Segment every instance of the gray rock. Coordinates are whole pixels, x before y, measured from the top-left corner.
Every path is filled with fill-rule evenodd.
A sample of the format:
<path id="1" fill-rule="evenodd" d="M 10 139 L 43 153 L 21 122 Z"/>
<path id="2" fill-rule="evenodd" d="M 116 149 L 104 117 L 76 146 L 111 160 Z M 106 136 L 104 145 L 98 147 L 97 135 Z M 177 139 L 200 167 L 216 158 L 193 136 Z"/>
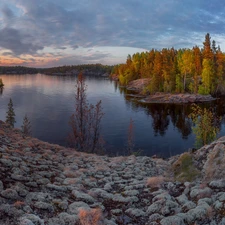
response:
<path id="1" fill-rule="evenodd" d="M 216 195 L 216 199 L 221 202 L 225 201 L 225 192 L 220 192 Z"/>
<path id="2" fill-rule="evenodd" d="M 41 192 L 31 192 L 27 194 L 26 199 L 27 202 L 30 203 L 33 201 L 37 201 L 44 202 L 52 200 L 52 196 L 51 198 L 50 194 Z"/>
<path id="3" fill-rule="evenodd" d="M 26 177 L 22 175 L 16 174 L 12 174 L 11 177 L 13 180 L 20 181 L 26 181 L 26 182 L 30 181 L 30 178 Z"/>
<path id="4" fill-rule="evenodd" d="M 135 218 L 139 217 L 143 217 L 146 216 L 145 212 L 143 210 L 134 208 L 130 208 L 126 210 L 125 213 L 131 217 L 135 217 Z"/>
<path id="5" fill-rule="evenodd" d="M 112 220 L 105 219 L 104 222 L 105 225 L 117 225 L 117 223 L 116 223 Z"/>
<path id="6" fill-rule="evenodd" d="M 63 186 L 60 186 L 52 184 L 50 184 L 50 183 L 46 185 L 46 187 L 52 190 L 54 190 L 60 192 L 66 192 L 67 191 L 67 187 Z"/>
<path id="7" fill-rule="evenodd" d="M 12 189 L 8 188 L 8 189 L 1 191 L 1 196 L 5 198 L 10 199 L 17 200 L 19 197 L 17 191 L 16 191 Z"/>
<path id="8" fill-rule="evenodd" d="M 185 212 L 190 211 L 188 210 L 192 209 L 196 207 L 196 204 L 195 203 L 191 201 L 187 201 L 182 207 L 182 210 Z"/>
<path id="9" fill-rule="evenodd" d="M 77 201 L 83 201 L 89 203 L 94 203 L 95 201 L 95 199 L 89 195 L 85 193 L 82 193 L 76 190 L 73 190 L 72 192 L 72 196 L 73 196 L 75 197 Z"/>
<path id="10" fill-rule="evenodd" d="M 217 209 L 217 211 L 222 209 L 223 207 L 223 202 L 221 202 L 217 200 L 218 201 L 215 201 L 213 205 L 215 209 L 216 211 Z"/>
<path id="11" fill-rule="evenodd" d="M 198 199 L 207 197 L 211 197 L 212 191 L 209 187 L 205 187 L 204 189 L 197 189 L 197 188 L 192 190 L 190 193 L 190 197 L 193 198 L 198 198 Z"/>
<path id="12" fill-rule="evenodd" d="M 179 217 L 175 215 L 176 216 L 169 216 L 165 218 L 163 218 L 160 222 L 161 225 L 185 225 L 185 224 L 182 218 Z"/>
<path id="13" fill-rule="evenodd" d="M 161 212 L 161 210 L 163 202 L 164 201 L 160 200 L 156 202 L 155 202 L 149 206 L 147 210 L 147 214 L 150 215 L 152 214 Z"/>
<path id="14" fill-rule="evenodd" d="M 60 219 L 61 224 L 65 225 L 68 224 L 68 225 L 71 224 L 77 224 L 78 220 L 79 222 L 79 217 L 76 215 L 71 215 L 67 213 L 63 212 L 64 213 L 60 213 L 58 216 Z"/>
<path id="15" fill-rule="evenodd" d="M 138 190 L 129 190 L 122 192 L 125 194 L 123 195 L 132 196 L 136 196 L 140 193 L 139 192 Z"/>
<path id="16" fill-rule="evenodd" d="M 12 161 L 9 159 L 0 158 L 0 166 L 2 164 L 3 167 L 12 167 L 13 165 Z"/>
<path id="17" fill-rule="evenodd" d="M 3 183 L 0 179 L 0 190 L 1 192 L 4 188 Z"/>
<path id="18" fill-rule="evenodd" d="M 165 216 L 176 213 L 180 212 L 180 208 L 178 204 L 176 202 L 169 200 L 167 201 L 166 201 L 164 206 L 161 211 L 164 216 Z"/>
<path id="19" fill-rule="evenodd" d="M 44 225 L 44 220 L 42 220 L 39 216 L 32 214 L 28 214 L 24 215 L 21 219 L 22 220 L 27 220 L 25 219 L 32 221 L 33 224 L 38 225 Z"/>
<path id="20" fill-rule="evenodd" d="M 19 225 L 35 225 L 32 221 L 26 218 L 22 218 L 21 220 L 20 218 Z"/>
<path id="21" fill-rule="evenodd" d="M 105 183 L 104 190 L 109 191 L 113 190 L 112 189 L 112 187 L 110 183 L 107 183 L 106 185 Z"/>
<path id="22" fill-rule="evenodd" d="M 222 180 L 212 181 L 209 183 L 209 187 L 214 188 L 223 189 L 224 191 L 225 187 L 225 180 L 224 179 Z"/>
<path id="23" fill-rule="evenodd" d="M 110 211 L 111 213 L 115 215 L 119 215 L 123 213 L 124 212 L 120 209 L 114 209 Z"/>
<path id="24" fill-rule="evenodd" d="M 68 213 L 73 214 L 78 214 L 80 209 L 90 209 L 89 205 L 83 202 L 79 201 L 80 202 L 75 202 L 69 205 L 68 212 Z"/>
<path id="25" fill-rule="evenodd" d="M 177 197 L 176 198 L 177 202 L 181 205 L 183 205 L 187 203 L 188 201 L 188 199 L 186 195 L 183 194 Z"/>
<path id="26" fill-rule="evenodd" d="M 200 204 L 202 205 L 195 207 L 197 208 L 192 209 L 187 212 L 188 220 L 189 223 L 194 222 L 197 220 L 199 220 L 203 219 L 207 217 L 209 217 L 209 212 L 211 211 L 211 207 L 206 203 L 204 204 Z"/>
<path id="27" fill-rule="evenodd" d="M 50 212 L 53 212 L 54 210 L 53 206 L 51 204 L 44 202 L 36 202 L 34 205 L 34 207 L 42 210 L 46 210 Z"/>
<path id="28" fill-rule="evenodd" d="M 157 213 L 153 213 L 155 214 L 150 215 L 148 221 L 149 222 L 153 222 L 158 221 L 164 218 L 165 217 Z"/>

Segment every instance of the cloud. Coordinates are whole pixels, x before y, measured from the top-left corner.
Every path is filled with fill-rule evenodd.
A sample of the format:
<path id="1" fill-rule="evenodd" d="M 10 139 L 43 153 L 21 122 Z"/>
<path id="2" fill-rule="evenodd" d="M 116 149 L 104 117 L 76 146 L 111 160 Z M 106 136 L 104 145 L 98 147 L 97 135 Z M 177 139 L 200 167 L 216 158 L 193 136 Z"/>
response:
<path id="1" fill-rule="evenodd" d="M 195 45 L 201 45 L 204 39 L 204 35 L 209 32 L 213 38 L 218 36 L 221 44 L 224 40 L 223 38 L 225 27 L 225 2 L 218 0 L 213 1 L 205 0 L 191 0 L 187 1 L 171 0 L 153 0 L 149 1 L 133 0 L 116 0 L 112 1 L 100 0 L 84 0 L 80 1 L 76 0 L 41 0 L 37 1 L 31 0 L 2 0 L 2 17 L 0 14 L 0 47 L 12 51 L 15 56 L 18 57 L 23 54 L 29 54 L 33 56 L 40 54 L 41 50 L 49 48 L 55 49 L 55 54 L 62 54 L 70 63 L 71 50 L 77 51 L 81 48 L 94 49 L 104 46 L 117 47 L 128 47 L 148 49 L 155 48 L 160 49 L 166 47 L 173 47 L 177 48 L 188 47 Z M 91 59 L 84 55 L 79 58 L 87 61 Z M 74 51 L 74 57 L 77 57 Z M 121 54 L 119 50 L 117 54 Z M 66 52 L 69 52 L 66 57 Z"/>
<path id="2" fill-rule="evenodd" d="M 40 50 L 44 48 L 43 46 L 36 44 L 32 40 L 33 37 L 31 35 L 22 33 L 22 32 L 13 28 L 3 28 L 0 32 L 1 32 L 0 39 L 0 45 L 1 47 L 12 51 L 15 55 L 28 54 L 33 54 Z"/>

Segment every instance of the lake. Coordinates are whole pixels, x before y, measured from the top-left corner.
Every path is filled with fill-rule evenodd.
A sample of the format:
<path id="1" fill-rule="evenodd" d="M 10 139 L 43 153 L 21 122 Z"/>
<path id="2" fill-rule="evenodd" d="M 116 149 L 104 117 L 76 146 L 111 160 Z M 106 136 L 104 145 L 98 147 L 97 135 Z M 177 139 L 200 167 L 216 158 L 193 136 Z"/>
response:
<path id="1" fill-rule="evenodd" d="M 86 83 L 88 86 L 87 95 L 89 103 L 96 104 L 98 100 L 102 100 L 102 106 L 105 114 L 102 120 L 102 135 L 105 142 L 106 153 L 110 155 L 124 155 L 126 147 L 129 123 L 131 118 L 134 122 L 134 128 L 135 150 L 141 150 L 141 155 L 145 155 L 150 156 L 155 155 L 167 157 L 181 153 L 189 149 L 194 147 L 194 135 L 191 130 L 192 122 L 188 117 L 190 110 L 190 105 L 158 104 L 148 104 L 138 103 L 131 93 L 125 89 L 119 87 L 117 83 L 106 78 L 90 77 L 86 77 Z M 16 117 L 16 122 L 15 127 L 20 128 L 22 124 L 24 115 L 27 114 L 32 126 L 32 136 L 48 142 L 65 146 L 69 145 L 66 140 L 70 130 L 69 123 L 69 119 L 74 110 L 74 103 L 75 83 L 76 77 L 72 76 L 51 76 L 40 74 L 34 75 L 0 75 L 5 85 L 3 92 L 0 96 L 0 120 L 5 121 L 7 106 L 10 98 L 12 98 Z M 216 111 L 218 116 L 223 117 L 220 127 L 220 132 L 219 136 L 225 135 L 224 123 L 225 105 L 225 100 L 221 99 L 214 102 L 203 104 L 207 107 L 213 107 Z"/>

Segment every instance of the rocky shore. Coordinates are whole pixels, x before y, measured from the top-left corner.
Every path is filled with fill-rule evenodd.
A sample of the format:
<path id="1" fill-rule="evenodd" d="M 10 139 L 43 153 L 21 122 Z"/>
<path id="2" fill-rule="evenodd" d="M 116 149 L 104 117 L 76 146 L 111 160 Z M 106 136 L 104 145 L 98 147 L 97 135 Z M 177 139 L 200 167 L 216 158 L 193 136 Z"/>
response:
<path id="1" fill-rule="evenodd" d="M 176 94 L 166 93 L 157 93 L 149 95 L 143 93 L 144 88 L 149 84 L 150 80 L 149 78 L 142 78 L 144 79 L 140 79 L 132 81 L 127 85 L 127 90 L 131 90 L 136 92 L 138 97 L 140 96 L 143 97 L 138 100 L 138 101 L 146 103 L 171 103 L 178 104 L 191 103 L 195 103 L 206 102 L 216 100 L 216 98 L 214 98 L 210 95 L 190 94 L 186 93 L 182 94 L 180 93 Z"/>
<path id="2" fill-rule="evenodd" d="M 141 156 L 117 157 L 112 158 L 77 152 L 75 150 L 44 142 L 34 138 L 23 137 L 19 129 L 11 129 L 0 120 L 0 225 L 6 225 L 18 224 L 23 225 L 126 225 L 154 225 L 158 224 L 165 225 L 202 224 L 225 225 L 225 136 L 210 144 L 196 151 L 192 151 L 170 158 L 166 160 Z"/>

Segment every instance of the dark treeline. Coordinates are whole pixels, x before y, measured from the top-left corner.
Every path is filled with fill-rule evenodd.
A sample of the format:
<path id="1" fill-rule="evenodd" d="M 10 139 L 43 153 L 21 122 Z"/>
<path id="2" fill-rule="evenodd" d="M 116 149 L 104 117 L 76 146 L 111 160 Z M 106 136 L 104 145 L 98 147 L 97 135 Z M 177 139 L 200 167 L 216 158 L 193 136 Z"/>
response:
<path id="1" fill-rule="evenodd" d="M 40 72 L 41 69 L 27 67 L 21 66 L 0 66 L 0 74 L 35 74 L 39 72 Z"/>
<path id="2" fill-rule="evenodd" d="M 86 64 L 82 65 L 76 65 L 66 66 L 68 65 L 58 67 L 46 68 L 34 68 L 19 66 L 0 66 L 0 74 L 34 74 L 38 73 L 53 74 L 61 74 L 65 75 L 70 74 L 78 74 L 81 72 L 92 75 L 101 75 L 106 73 L 110 74 L 113 67 L 114 66 L 110 66 L 98 64 Z"/>
<path id="3" fill-rule="evenodd" d="M 106 73 L 110 74 L 113 67 L 113 66 L 104 65 L 100 64 L 86 64 L 82 65 L 75 65 L 67 66 L 67 65 L 59 67 L 55 67 L 51 68 L 43 69 L 42 72 L 48 74 L 55 74 L 59 73 L 64 74 L 78 74 L 81 72 L 85 75 L 91 74 L 96 75 L 101 75 L 105 73 Z"/>
<path id="4" fill-rule="evenodd" d="M 173 48 L 169 49 L 165 48 L 160 51 L 153 49 L 148 52 L 137 53 L 132 56 L 128 55 L 126 63 L 115 66 L 111 73 L 119 75 L 119 80 L 122 85 L 126 85 L 130 81 L 141 78 L 149 78 L 150 80 L 149 84 L 144 91 L 148 93 L 163 92 L 180 93 L 184 92 L 206 94 L 225 94 L 225 55 L 221 50 L 214 40 L 211 43 L 211 38 L 209 34 L 206 34 L 202 49 L 195 45 L 192 49 L 182 49 L 176 50 Z"/>

